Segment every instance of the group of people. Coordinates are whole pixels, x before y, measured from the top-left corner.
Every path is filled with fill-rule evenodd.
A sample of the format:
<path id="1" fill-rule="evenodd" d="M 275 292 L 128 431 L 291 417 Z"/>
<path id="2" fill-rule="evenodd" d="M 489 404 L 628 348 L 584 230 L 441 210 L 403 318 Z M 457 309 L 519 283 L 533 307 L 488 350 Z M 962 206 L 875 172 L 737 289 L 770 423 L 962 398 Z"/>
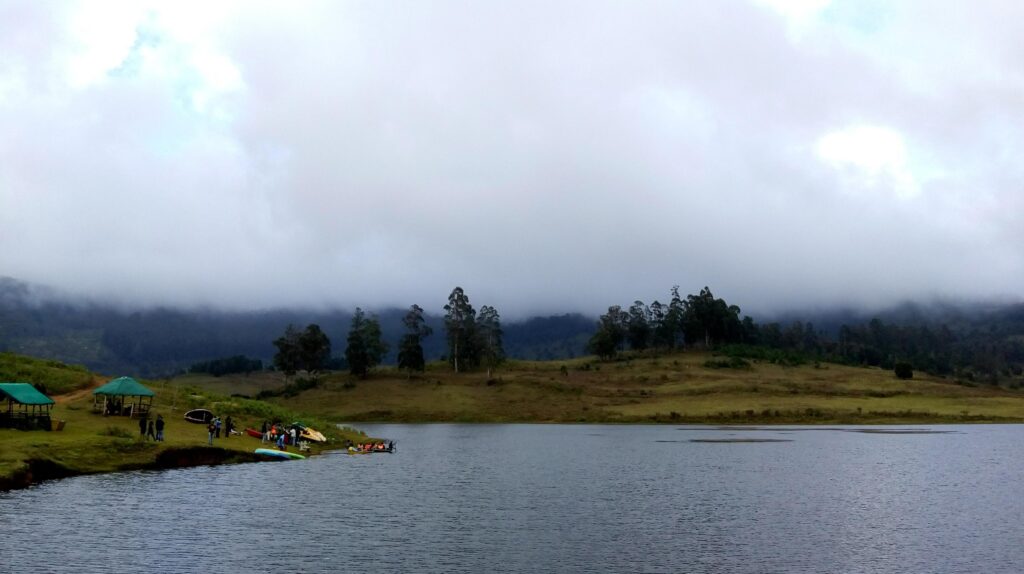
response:
<path id="1" fill-rule="evenodd" d="M 164 432 L 165 422 L 161 414 L 154 420 L 150 419 L 146 416 L 139 417 L 139 425 L 140 435 L 147 440 L 151 439 L 157 442 L 164 442 Z"/>
<path id="2" fill-rule="evenodd" d="M 235 430 L 234 423 L 231 416 L 227 416 L 225 420 L 221 421 L 220 417 L 214 416 L 208 424 L 208 444 L 212 445 L 214 438 L 220 438 L 222 428 L 226 439 L 234 432 L 237 434 Z"/>
<path id="3" fill-rule="evenodd" d="M 360 452 L 392 452 L 394 449 L 394 442 L 392 441 L 360 443 L 350 447 Z"/>
<path id="4" fill-rule="evenodd" d="M 286 450 L 286 445 L 300 445 L 301 433 L 301 429 L 297 426 L 286 427 L 279 423 L 271 423 L 268 421 L 263 421 L 261 428 L 261 443 L 268 442 L 274 443 L 279 450 Z"/>

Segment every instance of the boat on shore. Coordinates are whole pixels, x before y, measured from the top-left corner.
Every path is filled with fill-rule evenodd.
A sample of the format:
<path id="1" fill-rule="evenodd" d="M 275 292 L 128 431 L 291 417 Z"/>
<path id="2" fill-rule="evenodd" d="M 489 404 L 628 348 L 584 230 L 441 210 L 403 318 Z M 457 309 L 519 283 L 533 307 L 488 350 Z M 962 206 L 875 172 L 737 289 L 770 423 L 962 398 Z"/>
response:
<path id="1" fill-rule="evenodd" d="M 255 454 L 274 458 L 286 459 L 301 460 L 306 458 L 305 456 L 295 453 L 271 449 L 259 448 L 254 451 Z"/>
<path id="2" fill-rule="evenodd" d="M 263 434 L 259 430 L 252 428 L 245 428 L 244 430 L 245 434 L 255 438 L 262 438 Z"/>
<path id="3" fill-rule="evenodd" d="M 184 416 L 185 420 L 192 423 L 201 424 L 207 424 L 214 419 L 214 413 L 206 409 L 193 409 L 186 412 Z"/>

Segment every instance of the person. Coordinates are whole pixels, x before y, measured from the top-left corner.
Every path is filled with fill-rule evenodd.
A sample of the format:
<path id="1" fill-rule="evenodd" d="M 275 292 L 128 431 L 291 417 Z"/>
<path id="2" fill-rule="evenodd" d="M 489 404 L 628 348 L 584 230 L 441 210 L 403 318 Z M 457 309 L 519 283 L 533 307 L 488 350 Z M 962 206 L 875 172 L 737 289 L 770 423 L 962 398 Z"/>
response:
<path id="1" fill-rule="evenodd" d="M 149 420 L 147 430 L 146 437 L 148 441 L 151 437 L 156 442 L 155 426 L 155 422 L 153 420 Z"/>
<path id="2" fill-rule="evenodd" d="M 220 438 L 220 434 L 222 426 L 222 422 L 220 418 L 215 416 L 214 420 L 215 432 L 215 436 L 216 438 Z"/>
<path id="3" fill-rule="evenodd" d="M 285 435 L 284 433 L 280 433 L 278 434 L 277 443 L 277 448 L 280 450 L 286 450 L 284 443 L 285 439 Z"/>
<path id="4" fill-rule="evenodd" d="M 208 435 L 209 433 L 208 444 L 213 446 L 213 441 L 216 430 L 216 426 L 212 420 L 208 425 Z"/>
<path id="5" fill-rule="evenodd" d="M 139 420 L 139 424 L 140 436 L 145 436 L 147 428 L 147 420 L 145 416 L 141 416 Z"/>
<path id="6" fill-rule="evenodd" d="M 233 427 L 233 422 L 230 415 L 226 417 L 224 429 L 225 429 L 225 438 L 229 438 Z"/>
<path id="7" fill-rule="evenodd" d="M 163 419 L 162 415 L 158 415 L 155 425 L 156 431 L 156 441 L 160 442 L 164 442 L 164 429 L 165 423 Z"/>
<path id="8" fill-rule="evenodd" d="M 261 427 L 261 443 L 267 442 L 265 441 L 269 439 L 269 428 L 268 421 L 264 420 Z"/>
<path id="9" fill-rule="evenodd" d="M 290 444 L 295 445 L 297 444 L 297 431 L 295 427 L 292 427 L 290 431 L 290 437 L 291 441 Z"/>

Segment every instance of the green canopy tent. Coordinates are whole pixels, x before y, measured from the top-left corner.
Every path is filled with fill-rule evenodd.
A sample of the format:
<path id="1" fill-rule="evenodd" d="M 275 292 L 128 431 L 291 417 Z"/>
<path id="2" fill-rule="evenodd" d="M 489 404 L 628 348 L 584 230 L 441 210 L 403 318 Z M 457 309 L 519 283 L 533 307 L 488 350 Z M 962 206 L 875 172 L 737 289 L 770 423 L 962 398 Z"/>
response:
<path id="1" fill-rule="evenodd" d="M 0 401 L 6 400 L 8 408 L 0 413 L 0 427 L 25 429 L 42 428 L 50 431 L 52 425 L 50 414 L 54 401 L 39 391 L 30 383 L 0 383 Z"/>
<path id="2" fill-rule="evenodd" d="M 152 401 L 155 393 L 131 377 L 120 377 L 109 382 L 93 391 L 94 399 L 93 411 L 102 412 L 107 415 L 130 416 L 147 416 L 152 406 Z"/>

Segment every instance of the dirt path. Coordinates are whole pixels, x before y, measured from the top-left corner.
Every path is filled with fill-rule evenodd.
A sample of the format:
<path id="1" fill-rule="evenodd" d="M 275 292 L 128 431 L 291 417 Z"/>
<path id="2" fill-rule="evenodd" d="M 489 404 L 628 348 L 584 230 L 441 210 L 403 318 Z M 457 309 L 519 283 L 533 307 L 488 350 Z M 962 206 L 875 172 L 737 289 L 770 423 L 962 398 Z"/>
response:
<path id="1" fill-rule="evenodd" d="M 102 384 L 102 380 L 94 378 L 90 386 L 88 387 L 60 395 L 56 395 L 52 397 L 56 404 L 63 404 L 75 401 L 91 394 L 93 390 Z"/>

